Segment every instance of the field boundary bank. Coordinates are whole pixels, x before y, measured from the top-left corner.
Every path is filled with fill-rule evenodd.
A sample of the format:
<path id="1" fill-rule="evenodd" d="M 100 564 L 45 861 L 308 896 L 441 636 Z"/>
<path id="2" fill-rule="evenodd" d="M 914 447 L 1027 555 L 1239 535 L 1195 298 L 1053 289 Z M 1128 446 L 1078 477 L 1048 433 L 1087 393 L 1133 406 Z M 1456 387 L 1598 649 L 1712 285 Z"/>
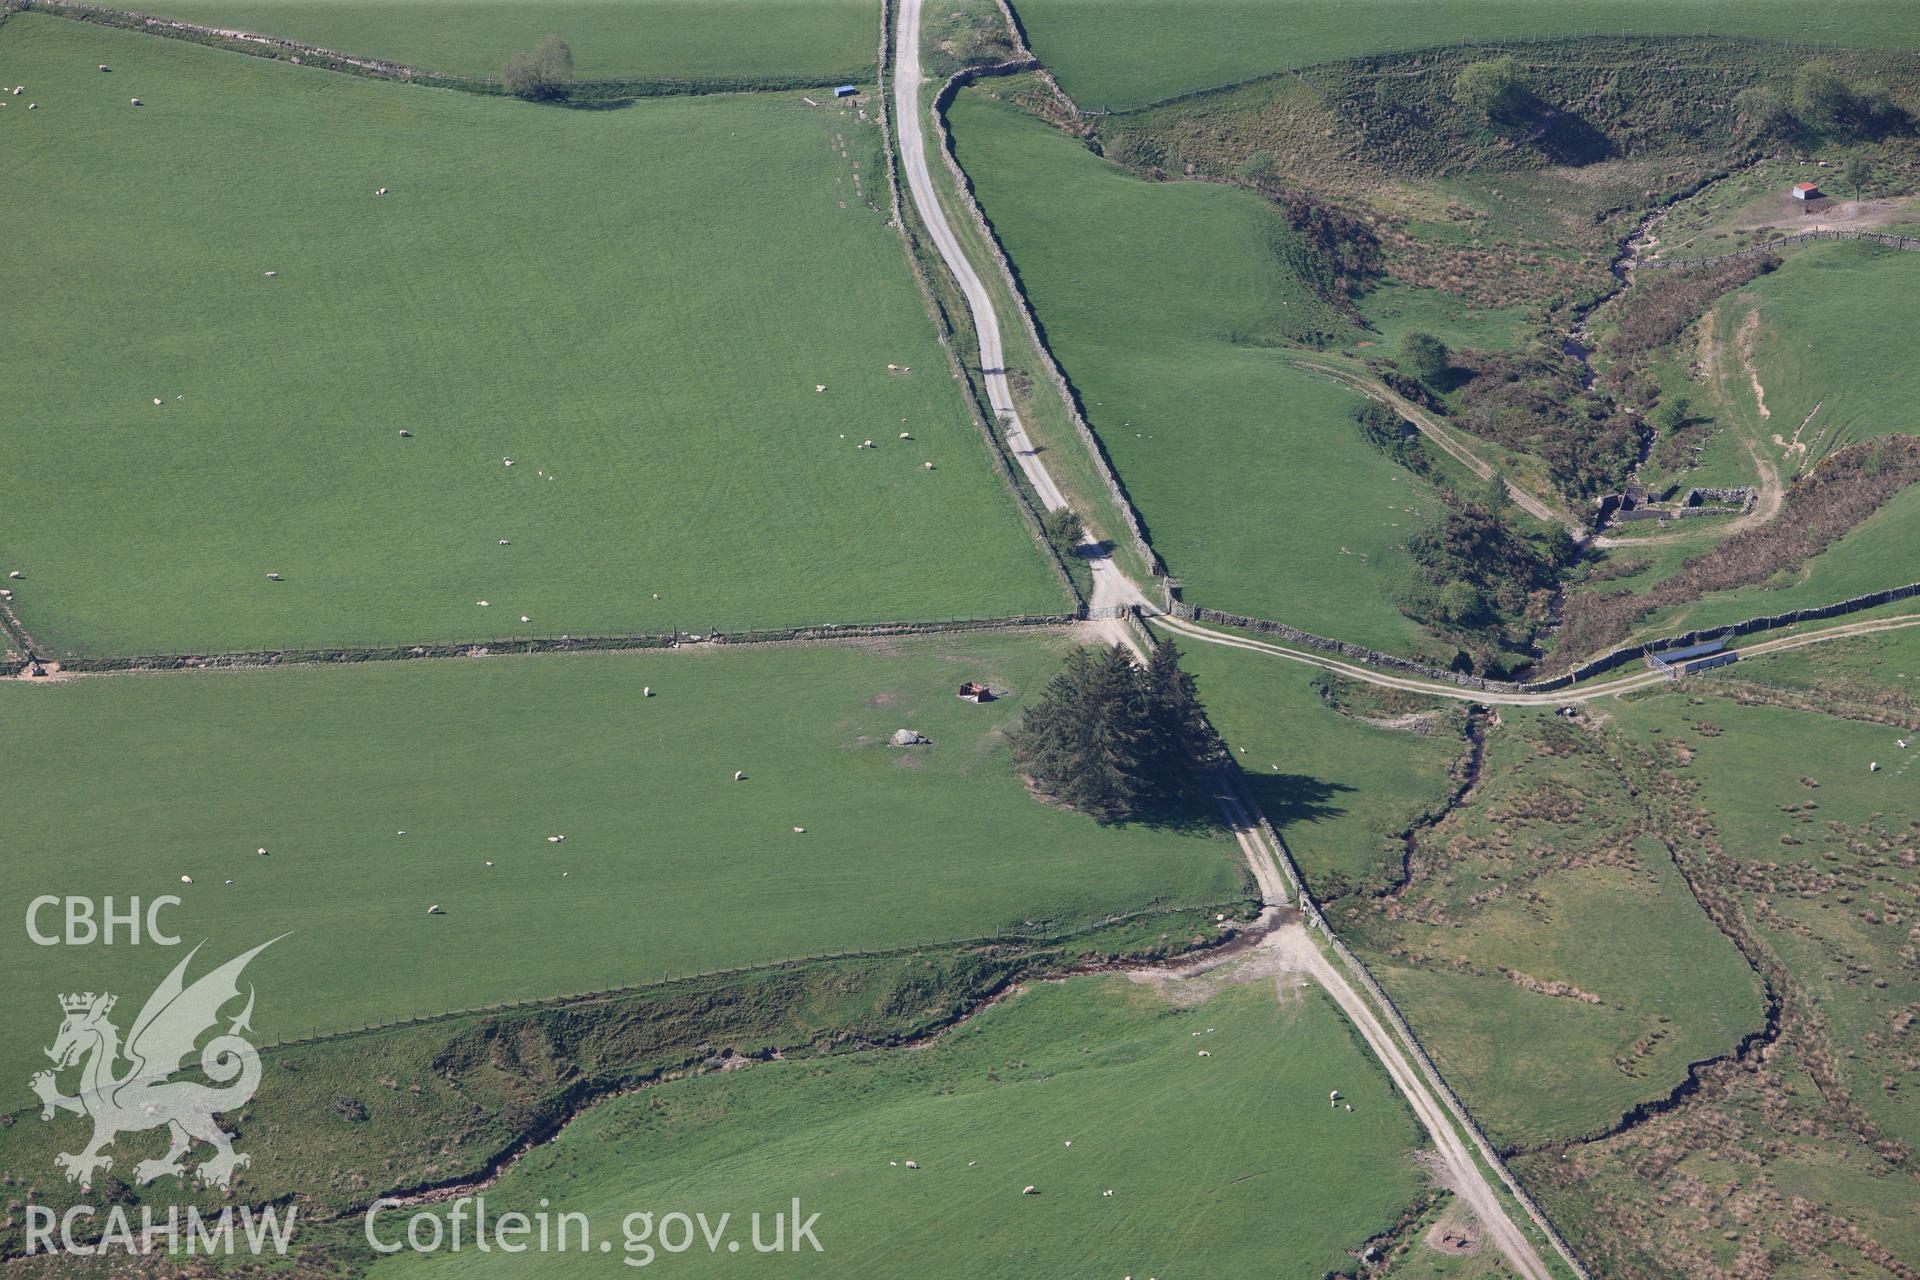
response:
<path id="1" fill-rule="evenodd" d="M 1013 458 L 1008 456 L 1006 440 L 992 428 L 991 403 L 968 369 L 958 339 L 962 332 L 953 312 L 935 287 L 925 255 L 938 256 L 915 212 L 913 230 L 909 229 L 907 207 L 901 199 L 899 152 L 895 140 L 889 84 L 893 72 L 892 39 L 897 0 L 882 0 L 876 111 L 880 126 L 891 203 L 892 223 L 900 236 L 902 249 L 953 374 L 962 382 L 969 414 L 992 459 L 993 464 L 1021 511 L 1027 528 L 1070 596 L 1083 609 L 1090 604 L 1091 591 L 1082 592 L 1060 549 L 1046 533 L 1043 518 L 1045 507 Z"/>
<path id="2" fill-rule="evenodd" d="M 260 1052 L 311 1046 L 386 1031 L 432 1025 L 474 1017 L 620 999 L 685 984 L 766 973 L 829 962 L 899 958 L 941 948 L 1022 947 L 1032 950 L 1066 946 L 1072 941 L 1115 926 L 1196 912 L 1213 913 L 1228 907 L 1240 908 L 1248 898 L 1168 905 L 1105 918 L 1090 926 L 1060 934 L 1002 933 L 950 939 L 934 939 L 875 948 L 826 951 L 687 973 L 663 972 L 663 977 L 609 987 L 411 1015 L 384 1021 L 326 1029 L 260 1042 Z M 1212 937 L 1203 945 L 1186 949 L 1166 959 L 1184 961 L 1210 953 L 1233 940 Z M 4 1114 L 17 1119 L 38 1112 L 35 1104 Z M 1135 959 L 1126 964 L 1150 964 L 1158 961 Z M 1095 962 L 1088 971 L 1098 970 L 1103 962 Z"/>
<path id="3" fill-rule="evenodd" d="M 1681 270 L 1763 255 L 1779 248 L 1804 242 L 1849 240 L 1869 242 L 1904 251 L 1920 251 L 1920 238 L 1869 231 L 1825 230 L 1810 230 L 1724 254 L 1695 258 L 1662 259 L 1658 258 L 1641 259 L 1632 264 L 1638 268 Z"/>
<path id="4" fill-rule="evenodd" d="M 1334 653 L 1351 660 L 1470 689 L 1501 693 L 1546 693 L 1566 688 L 1655 651 L 1695 644 L 1707 639 L 1737 636 L 1841 616 L 1920 595 L 1920 582 L 1868 593 L 1833 603 L 1693 629 L 1678 635 L 1627 644 L 1608 651 L 1561 674 L 1538 681 L 1504 681 L 1438 669 L 1405 658 L 1310 633 L 1283 623 L 1194 605 L 1170 596 L 1166 612 L 1179 619 L 1269 634 L 1311 648 Z"/>
<path id="5" fill-rule="evenodd" d="M 422 84 L 485 96 L 507 96 L 498 80 L 438 71 L 335 50 L 287 38 L 236 29 L 216 27 L 75 0 L 3 0 L 0 12 L 36 12 L 177 40 L 325 71 L 399 83 Z M 711 95 L 721 93 L 794 91 L 850 81 L 858 83 L 876 72 L 874 64 L 815 76 L 652 78 L 576 80 L 569 101 L 586 105 L 638 98 Z"/>
<path id="6" fill-rule="evenodd" d="M 120 672 L 319 665 L 440 658 L 478 658 L 534 654 L 620 652 L 705 647 L 794 644 L 886 637 L 952 634 L 971 631 L 1064 628 L 1098 615 L 1118 616 L 1118 607 L 1098 610 L 1083 607 L 1069 613 L 1017 615 L 991 618 L 861 624 L 826 624 L 789 628 L 700 633 L 678 631 L 597 636 L 516 638 L 429 644 L 219 652 L 57 659 L 40 656 L 41 661 L 58 661 L 62 673 L 100 674 Z"/>
<path id="7" fill-rule="evenodd" d="M 949 77 L 935 95 L 931 112 L 940 155 L 955 184 L 956 194 L 993 257 L 1043 371 L 1065 403 L 1077 436 L 1092 458 L 1097 473 L 1125 523 L 1125 534 L 1152 574 L 1165 576 L 1165 566 L 1148 539 L 1143 519 L 1113 467 L 1107 451 L 1085 418 L 1081 398 L 1052 354 L 1025 288 L 1002 242 L 979 203 L 971 180 L 955 157 L 946 111 L 960 90 L 984 78 L 1037 72 L 1052 86 L 1052 75 L 1030 51 L 1023 57 L 984 66 L 962 68 Z M 1054 91 L 1071 107 L 1071 101 L 1054 85 Z M 1018 36 L 1017 22 L 1011 30 Z"/>

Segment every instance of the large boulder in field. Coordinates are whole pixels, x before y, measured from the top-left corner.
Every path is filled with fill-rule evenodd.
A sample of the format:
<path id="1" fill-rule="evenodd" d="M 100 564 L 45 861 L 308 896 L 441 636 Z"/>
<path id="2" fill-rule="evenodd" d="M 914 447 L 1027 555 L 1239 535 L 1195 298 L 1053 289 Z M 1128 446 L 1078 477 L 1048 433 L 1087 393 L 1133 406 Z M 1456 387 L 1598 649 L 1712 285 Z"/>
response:
<path id="1" fill-rule="evenodd" d="M 930 740 L 915 730 L 904 728 L 895 731 L 890 740 L 892 745 L 898 747 L 904 747 L 930 744 Z"/>

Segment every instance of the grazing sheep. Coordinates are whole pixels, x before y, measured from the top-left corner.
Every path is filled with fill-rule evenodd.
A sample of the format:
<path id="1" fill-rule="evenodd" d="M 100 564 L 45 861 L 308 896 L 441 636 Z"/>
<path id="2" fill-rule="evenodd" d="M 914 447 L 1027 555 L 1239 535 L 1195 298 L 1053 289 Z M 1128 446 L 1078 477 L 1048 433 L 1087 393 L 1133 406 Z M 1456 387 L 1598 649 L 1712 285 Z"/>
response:
<path id="1" fill-rule="evenodd" d="M 1880 766 L 1877 761 L 1875 762 L 1871 762 L 1869 766 L 1869 773 L 1879 772 Z"/>
<path id="2" fill-rule="evenodd" d="M 502 546 L 506 546 L 510 545 L 510 540 L 502 538 L 503 539 L 498 540 L 498 545 Z"/>
<path id="3" fill-rule="evenodd" d="M 265 278 L 276 278 L 279 273 L 275 270 L 271 270 L 264 272 Z"/>
<path id="4" fill-rule="evenodd" d="M 494 865 L 492 860 L 485 860 L 484 865 L 488 867 L 492 867 Z"/>
<path id="5" fill-rule="evenodd" d="M 827 387 L 823 384 L 816 384 L 816 393 L 824 392 Z"/>
<path id="6" fill-rule="evenodd" d="M 910 432 L 901 432 L 899 435 L 899 439 L 905 441 L 909 441 L 913 438 Z"/>
<path id="7" fill-rule="evenodd" d="M 143 105 L 141 100 L 138 97 L 130 99 L 131 106 L 138 107 Z"/>
<path id="8" fill-rule="evenodd" d="M 643 698 L 649 698 L 654 696 L 650 686 L 645 686 L 643 689 Z"/>
<path id="9" fill-rule="evenodd" d="M 935 464 L 929 460 L 923 464 L 925 470 L 930 471 L 935 470 Z"/>
<path id="10" fill-rule="evenodd" d="M 1023 1188 L 1021 1194 L 1024 1195 L 1030 1195 L 1037 1194 L 1037 1186 L 1029 1184 Z"/>
<path id="11" fill-rule="evenodd" d="M 484 599 L 483 599 L 476 602 L 478 607 L 490 607 L 490 602 Z"/>
<path id="12" fill-rule="evenodd" d="M 258 856 L 269 856 L 269 850 L 264 847 L 259 847 L 257 851 Z"/>
<path id="13" fill-rule="evenodd" d="M 792 828 L 794 833 L 799 834 L 805 834 L 805 828 L 800 826 L 796 826 Z"/>
<path id="14" fill-rule="evenodd" d="M 427 914 L 432 915 L 445 914 L 439 904 L 432 904 L 427 910 Z"/>
<path id="15" fill-rule="evenodd" d="M 741 771 L 736 771 L 733 777 L 734 782 L 741 781 L 746 779 L 746 775 Z"/>
<path id="16" fill-rule="evenodd" d="M 192 884 L 194 879 L 189 875 L 182 875 L 179 880 L 185 884 Z"/>
<path id="17" fill-rule="evenodd" d="M 0 589 L 0 601 L 9 601 L 13 598 L 14 592 L 9 589 Z"/>
<path id="18" fill-rule="evenodd" d="M 508 467 L 514 466 L 514 461 L 510 458 L 503 458 L 503 464 Z"/>
<path id="19" fill-rule="evenodd" d="M 156 406 L 163 406 L 163 400 L 157 397 L 153 399 L 153 404 Z"/>
<path id="20" fill-rule="evenodd" d="M 110 71 L 110 67 L 106 64 L 98 64 L 98 70 L 103 73 Z"/>
<path id="21" fill-rule="evenodd" d="M 1198 1056 L 1204 1058 L 1210 1057 L 1210 1051 L 1203 1049 L 1198 1051 Z"/>
<path id="22" fill-rule="evenodd" d="M 520 620 L 522 623 L 526 623 L 530 622 L 530 616 L 526 615 L 521 615 Z"/>
<path id="23" fill-rule="evenodd" d="M 870 449 L 876 447 L 874 440 L 869 439 L 864 441 L 861 447 Z"/>
<path id="24" fill-rule="evenodd" d="M 1111 1189 L 1107 1189 L 1102 1192 L 1102 1197 L 1110 1197 L 1114 1195 L 1114 1191 Z"/>
<path id="25" fill-rule="evenodd" d="M 905 1162 L 905 1168 L 917 1170 L 919 1166 L 916 1161 L 909 1160 Z"/>
<path id="26" fill-rule="evenodd" d="M 1347 1112 L 1353 1112 L 1353 1107 L 1349 1104 L 1343 1104 Z"/>
<path id="27" fill-rule="evenodd" d="M 403 438 L 411 438 L 413 433 L 407 429 L 399 429 L 399 436 Z"/>
<path id="28" fill-rule="evenodd" d="M 33 102 L 28 104 L 28 111 L 37 110 L 37 102 Z"/>
<path id="29" fill-rule="evenodd" d="M 19 570 L 14 570 L 9 572 L 9 579 L 18 580 L 23 578 L 23 572 Z"/>
<path id="30" fill-rule="evenodd" d="M 269 581 L 282 581 L 282 575 L 276 572 L 270 572 L 265 575 Z"/>
<path id="31" fill-rule="evenodd" d="M 547 837 L 547 842 L 552 843 L 559 843 L 565 839 L 565 835 L 551 835 Z"/>
<path id="32" fill-rule="evenodd" d="M 374 194 L 377 196 L 384 196 L 388 190 L 385 186 L 378 188 Z"/>

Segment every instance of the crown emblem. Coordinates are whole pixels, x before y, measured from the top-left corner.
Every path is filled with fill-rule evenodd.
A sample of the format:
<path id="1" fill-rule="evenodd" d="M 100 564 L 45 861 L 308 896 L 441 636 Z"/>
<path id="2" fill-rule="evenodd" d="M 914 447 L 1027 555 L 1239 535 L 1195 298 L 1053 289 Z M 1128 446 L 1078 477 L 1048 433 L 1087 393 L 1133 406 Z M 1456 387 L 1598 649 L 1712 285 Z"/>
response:
<path id="1" fill-rule="evenodd" d="M 96 998 L 96 992 L 66 994 L 60 997 L 60 1003 L 63 1010 L 68 1013 L 81 1013 L 90 1010 Z M 103 1014 L 111 1010 L 117 998 L 107 996 L 101 1010 Z"/>

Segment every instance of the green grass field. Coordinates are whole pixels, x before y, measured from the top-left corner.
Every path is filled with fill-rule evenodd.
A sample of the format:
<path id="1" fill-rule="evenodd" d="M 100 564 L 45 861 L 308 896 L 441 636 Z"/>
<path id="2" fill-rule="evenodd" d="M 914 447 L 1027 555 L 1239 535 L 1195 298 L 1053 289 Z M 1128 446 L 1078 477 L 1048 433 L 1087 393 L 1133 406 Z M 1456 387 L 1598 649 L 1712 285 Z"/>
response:
<path id="1" fill-rule="evenodd" d="M 568 41 L 581 79 L 742 80 L 840 80 L 872 77 L 879 38 L 879 8 L 872 0 L 540 0 L 423 0 L 402 4 L 368 0 L 154 0 L 138 9 L 183 21 L 279 36 L 331 49 L 464 76 L 495 78 L 509 55 L 530 48 L 549 33 Z"/>
<path id="2" fill-rule="evenodd" d="M 1018 613 L 1061 609 L 1067 594 L 1029 535 L 950 376 L 888 216 L 875 126 L 784 94 L 651 101 L 614 111 L 575 112 L 356 79 L 28 13 L 0 26 L 0 71 L 40 105 L 0 112 L 0 172 L 35 247 L 11 272 L 9 416 L 0 433 L 0 560 L 25 572 L 15 604 L 44 651 L 110 653 L 223 649 Z"/>
<path id="3" fill-rule="evenodd" d="M 536 998 L 794 956 L 1017 931 L 1052 935 L 1143 908 L 1238 901 L 1246 876 L 1224 832 L 1103 825 L 1033 800 L 1013 773 L 1002 732 L 1058 668 L 1064 639 L 997 632 L 925 642 L 400 663 L 182 675 L 94 677 L 47 688 L 0 683 L 9 768 L 5 864 L 14 884 L 0 959 L 14 975 L 0 1018 L 51 1031 L 55 990 L 111 988 L 135 1003 L 178 957 L 152 947 L 36 948 L 18 925 L 35 894 L 182 896 L 169 922 L 189 943 L 210 938 L 208 961 L 292 931 L 256 963 L 261 996 L 256 1025 L 267 1038 L 517 998 Z M 977 707 L 953 696 L 963 679 L 985 679 L 1006 697 Z M 35 1042 L 24 1034 L 8 1044 L 0 1075 L 24 1071 Z M 900 727 L 918 728 L 934 745 L 901 751 L 886 741 Z"/>
<path id="4" fill-rule="evenodd" d="M 1149 184 L 1093 155 L 1073 139 L 975 90 L 961 94 L 950 113 L 958 154 L 1027 289 L 1050 343 L 1144 518 L 1153 542 L 1194 603 L 1265 617 L 1388 650 L 1416 644 L 1422 632 L 1394 604 L 1413 573 L 1402 542 L 1439 505 L 1429 486 L 1367 447 L 1350 418 L 1359 397 L 1336 384 L 1291 366 L 1279 345 L 1310 330 L 1345 326 L 1284 264 L 1278 254 L 1290 232 L 1268 202 L 1249 192 L 1201 183 Z"/>
<path id="5" fill-rule="evenodd" d="M 1318 692 L 1322 680 L 1312 669 L 1256 653 L 1178 638 L 1182 667 L 1194 673 L 1209 714 L 1241 768 L 1256 802 L 1288 845 L 1316 897 L 1325 902 L 1395 875 L 1400 852 L 1397 836 L 1457 786 L 1450 770 L 1467 750 L 1458 704 L 1408 697 L 1405 706 L 1337 708 Z M 1366 691 L 1342 682 L 1340 694 L 1363 697 Z"/>
<path id="6" fill-rule="evenodd" d="M 1464 42 L 1628 31 L 1637 34 L 1711 33 L 1867 47 L 1913 48 L 1911 9 L 1899 0 L 1846 0 L 1814 10 L 1782 0 L 1565 0 L 1548 6 L 1525 0 L 1366 0 L 1337 4 L 1321 0 L 1192 0 L 1175 6 L 1153 0 L 1017 0 L 1015 6 L 1035 52 L 1055 71 L 1063 87 L 1084 109 L 1125 108 L 1297 67 L 1375 52 Z"/>
<path id="7" fill-rule="evenodd" d="M 621 1219 L 631 1211 L 733 1213 L 737 1233 L 747 1239 L 749 1212 L 782 1209 L 797 1195 L 807 1213 L 819 1212 L 820 1254 L 748 1256 L 753 1274 L 966 1277 L 1060 1277 L 1187 1274 L 1321 1276 L 1347 1264 L 1370 1234 L 1386 1229 L 1419 1192 L 1423 1179 L 1407 1154 L 1422 1143 L 1411 1118 L 1331 1004 L 1315 990 L 1277 1001 L 1270 981 L 1232 988 L 1198 1005 L 1177 1005 L 1120 977 L 1089 977 L 1033 987 L 919 1051 L 881 1051 L 823 1060 L 776 1063 L 664 1086 L 596 1107 L 554 1143 L 521 1160 L 488 1194 L 489 1213 L 551 1205 L 586 1214 L 622 1257 Z M 398 1257 L 372 1273 L 378 1276 L 580 1275 L 582 1260 L 562 1255 Z M 704 1246 L 656 1259 L 685 1274 L 729 1274 L 742 1268 L 740 1257 Z M 1325 1104 L 1333 1086 L 1353 1103 L 1351 1113 Z"/>

